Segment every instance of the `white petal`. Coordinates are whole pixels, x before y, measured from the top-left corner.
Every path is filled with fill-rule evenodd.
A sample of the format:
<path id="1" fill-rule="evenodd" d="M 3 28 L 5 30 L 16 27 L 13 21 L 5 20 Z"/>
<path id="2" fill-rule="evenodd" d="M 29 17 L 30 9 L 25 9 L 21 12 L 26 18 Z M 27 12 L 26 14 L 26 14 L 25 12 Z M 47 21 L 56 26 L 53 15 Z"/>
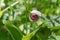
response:
<path id="1" fill-rule="evenodd" d="M 39 16 L 41 16 L 41 12 L 36 10 L 32 10 L 31 13 L 34 13 L 38 15 Z"/>

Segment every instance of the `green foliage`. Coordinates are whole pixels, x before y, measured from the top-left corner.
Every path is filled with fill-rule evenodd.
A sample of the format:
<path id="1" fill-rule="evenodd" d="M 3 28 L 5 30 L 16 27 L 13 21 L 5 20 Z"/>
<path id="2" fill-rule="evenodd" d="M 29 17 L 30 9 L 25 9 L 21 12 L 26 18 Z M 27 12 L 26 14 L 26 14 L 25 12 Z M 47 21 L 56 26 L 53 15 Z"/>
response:
<path id="1" fill-rule="evenodd" d="M 0 0 L 0 40 L 60 40 L 59 38 L 60 38 L 60 0 L 3 0 L 5 1 Z M 41 12 L 42 15 L 40 16 L 38 21 L 31 21 L 30 16 L 30 14 L 33 9 L 35 9 Z M 59 36 L 59 37 L 58 39 L 57 36 Z"/>
<path id="2" fill-rule="evenodd" d="M 20 29 L 10 23 L 8 20 L 6 23 L 5 21 L 6 28 L 8 32 L 11 36 L 13 40 L 21 40 L 22 36 L 23 36 L 21 31 L 19 30 Z M 13 31 L 12 32 L 12 30 L 13 30 Z"/>

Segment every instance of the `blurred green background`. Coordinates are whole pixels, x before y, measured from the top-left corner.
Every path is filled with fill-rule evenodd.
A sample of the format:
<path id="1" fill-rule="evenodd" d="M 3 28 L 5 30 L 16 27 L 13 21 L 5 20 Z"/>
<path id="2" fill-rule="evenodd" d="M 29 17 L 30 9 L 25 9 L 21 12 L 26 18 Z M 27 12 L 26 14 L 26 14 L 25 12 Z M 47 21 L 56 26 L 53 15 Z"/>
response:
<path id="1" fill-rule="evenodd" d="M 0 0 L 0 40 L 60 40 L 60 0 Z M 34 8 L 35 9 L 39 11 L 40 13 L 41 11 L 41 17 L 40 15 L 39 20 L 35 21 L 31 21 L 30 16 L 31 12 Z"/>

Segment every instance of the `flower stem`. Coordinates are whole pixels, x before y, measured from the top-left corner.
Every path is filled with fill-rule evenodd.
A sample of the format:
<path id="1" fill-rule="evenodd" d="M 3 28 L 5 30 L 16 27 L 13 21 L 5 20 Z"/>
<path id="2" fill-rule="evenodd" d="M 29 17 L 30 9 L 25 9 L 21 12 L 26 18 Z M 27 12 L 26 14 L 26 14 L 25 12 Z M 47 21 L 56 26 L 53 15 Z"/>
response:
<path id="1" fill-rule="evenodd" d="M 11 7 L 12 7 L 20 2 L 21 1 L 18 1 L 14 3 L 9 6 L 3 10 L 2 9 L 2 13 L 9 9 Z"/>

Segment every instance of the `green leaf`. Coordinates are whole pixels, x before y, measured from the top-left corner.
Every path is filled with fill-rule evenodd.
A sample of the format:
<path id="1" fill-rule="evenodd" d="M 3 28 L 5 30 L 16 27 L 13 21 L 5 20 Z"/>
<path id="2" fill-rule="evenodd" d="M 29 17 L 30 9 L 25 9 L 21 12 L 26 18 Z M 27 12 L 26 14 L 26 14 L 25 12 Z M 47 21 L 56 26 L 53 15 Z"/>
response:
<path id="1" fill-rule="evenodd" d="M 9 40 L 9 37 L 8 32 L 6 32 L 0 29 L 0 40 Z"/>
<path id="2" fill-rule="evenodd" d="M 55 26 L 57 27 L 52 27 L 50 30 L 55 33 L 55 34 L 60 36 L 60 26 Z"/>
<path id="3" fill-rule="evenodd" d="M 14 40 L 21 40 L 22 36 L 23 36 L 19 28 L 18 28 L 12 24 L 8 21 L 5 22 L 5 23 L 8 33 L 12 36 L 10 37 Z"/>
<path id="4" fill-rule="evenodd" d="M 60 36 L 60 30 L 58 30 L 55 34 L 58 36 Z"/>
<path id="5" fill-rule="evenodd" d="M 60 30 L 60 26 L 55 26 L 49 29 L 51 30 L 52 31 Z"/>
<path id="6" fill-rule="evenodd" d="M 3 14 L 2 13 L 1 11 L 0 13 L 0 18 L 1 18 Z"/>
<path id="7" fill-rule="evenodd" d="M 51 35 L 51 31 L 50 30 L 44 22 L 43 24 L 39 26 L 40 28 L 36 33 L 31 39 L 32 40 L 47 40 L 50 35 Z"/>
<path id="8" fill-rule="evenodd" d="M 31 33 L 30 33 L 22 38 L 22 40 L 30 40 L 35 34 L 39 29 L 36 29 L 36 30 Z"/>
<path id="9" fill-rule="evenodd" d="M 36 30 L 31 33 L 30 33 L 22 38 L 22 40 L 31 40 L 31 39 L 40 28 L 41 25 L 45 23 L 42 23 Z"/>

